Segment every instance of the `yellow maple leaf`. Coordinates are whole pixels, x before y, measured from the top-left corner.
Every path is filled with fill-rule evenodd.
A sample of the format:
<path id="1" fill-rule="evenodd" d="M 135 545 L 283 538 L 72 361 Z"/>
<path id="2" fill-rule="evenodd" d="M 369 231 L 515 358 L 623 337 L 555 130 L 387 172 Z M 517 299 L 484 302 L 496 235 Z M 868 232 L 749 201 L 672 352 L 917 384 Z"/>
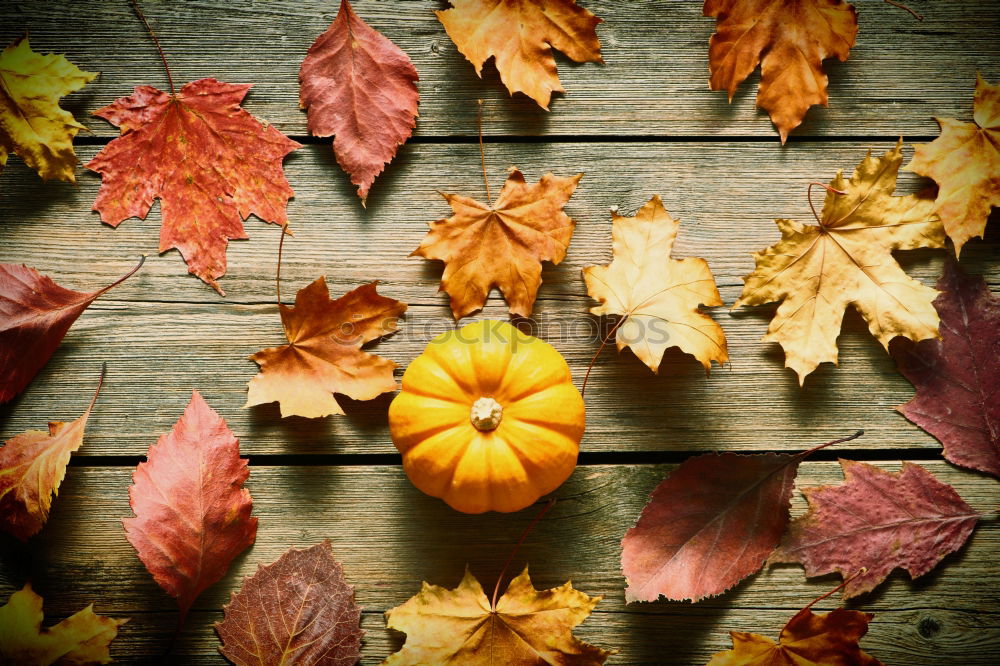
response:
<path id="1" fill-rule="evenodd" d="M 540 591 L 532 587 L 527 568 L 511 582 L 494 606 L 487 597 L 477 579 L 467 570 L 459 586 L 452 590 L 424 583 L 420 592 L 403 604 L 386 612 L 387 627 L 407 633 L 406 642 L 401 650 L 389 656 L 383 663 L 387 666 L 454 663 L 474 666 L 500 664 L 523 666 L 538 664 L 569 664 L 587 666 L 603 664 L 612 653 L 579 640 L 572 633 L 573 628 L 585 620 L 602 597 L 591 597 L 573 588 L 569 582 L 557 588 Z"/>
<path id="2" fill-rule="evenodd" d="M 583 269 L 588 293 L 602 304 L 590 309 L 594 315 L 622 315 L 625 319 L 617 325 L 616 340 L 619 351 L 628 346 L 655 374 L 667 348 L 674 346 L 696 357 L 708 371 L 713 360 L 722 365 L 728 360 L 726 338 L 721 326 L 698 309 L 698 305 L 719 306 L 723 303 L 706 261 L 700 258 L 674 259 L 670 256 L 680 223 L 669 215 L 657 194 L 631 218 L 612 213 L 613 260 L 609 266 L 591 266 Z"/>
<path id="3" fill-rule="evenodd" d="M 73 137 L 85 127 L 76 121 L 70 113 L 60 108 L 58 102 L 60 98 L 80 88 L 96 77 L 97 73 L 82 71 L 61 55 L 37 53 L 31 50 L 28 38 L 24 37 L 6 48 L 0 55 L 0 167 L 5 166 L 10 153 L 17 154 L 45 180 L 54 179 L 75 182 L 74 170 L 78 160 L 72 146 Z"/>
<path id="4" fill-rule="evenodd" d="M 827 193 L 818 227 L 784 219 L 776 220 L 783 240 L 755 255 L 756 269 L 745 278 L 744 288 L 734 307 L 782 301 L 763 341 L 779 342 L 786 354 L 785 366 L 796 371 L 800 382 L 822 362 L 838 363 L 836 340 L 846 308 L 852 304 L 868 323 L 870 332 L 887 348 L 891 339 L 902 335 L 915 341 L 937 337 L 939 319 L 932 302 L 938 292 L 909 277 L 892 257 L 893 250 L 944 246 L 944 231 L 931 199 L 915 195 L 893 196 L 902 156 L 901 142 L 877 160 L 869 151 L 848 182 L 840 171 L 831 183 L 831 187 L 846 194 Z"/>
<path id="5" fill-rule="evenodd" d="M 991 208 L 1000 205 L 1000 84 L 992 85 L 988 84 L 978 75 L 974 98 L 974 123 L 964 122 L 948 118 L 937 118 L 942 134 L 931 143 L 916 145 L 913 159 L 904 169 L 935 180 L 939 186 L 935 210 L 943 222 L 945 231 L 954 243 L 957 257 L 965 242 L 975 237 L 982 237 Z"/>
<path id="6" fill-rule="evenodd" d="M 32 590 L 30 584 L 26 584 L 23 589 L 12 594 L 7 604 L 0 608 L 0 663 L 9 664 L 28 664 L 43 666 L 57 662 L 76 665 L 93 664 L 105 664 L 110 662 L 109 643 L 117 636 L 118 628 L 129 619 L 117 619 L 96 615 L 91 605 L 47 629 L 42 629 L 43 614 L 42 607 L 43 599 Z"/>
<path id="7" fill-rule="evenodd" d="M 474 66 L 478 75 L 482 77 L 482 65 L 493 56 L 501 79 L 511 93 L 523 92 L 547 110 L 552 92 L 563 92 L 552 51 L 554 47 L 576 62 L 601 62 L 600 45 L 595 29 L 602 20 L 572 0 L 450 0 L 451 8 L 435 12 L 458 49 Z"/>

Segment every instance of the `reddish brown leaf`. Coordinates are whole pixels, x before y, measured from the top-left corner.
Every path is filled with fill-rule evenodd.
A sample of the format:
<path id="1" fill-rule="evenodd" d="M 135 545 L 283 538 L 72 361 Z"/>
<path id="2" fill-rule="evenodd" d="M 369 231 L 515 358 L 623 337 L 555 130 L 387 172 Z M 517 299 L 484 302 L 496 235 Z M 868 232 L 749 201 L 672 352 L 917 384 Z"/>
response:
<path id="1" fill-rule="evenodd" d="M 307 110 L 307 124 L 311 134 L 324 137 L 335 135 L 333 146 L 338 163 L 351 177 L 364 204 L 371 185 L 387 163 L 393 159 L 399 146 L 410 137 L 416 122 L 419 94 L 415 83 L 419 78 L 415 68 L 405 52 L 358 17 L 347 0 L 342 0 L 338 15 L 328 29 L 315 40 L 300 68 L 300 106 Z"/>
<path id="2" fill-rule="evenodd" d="M 766 637 L 754 633 L 731 631 L 734 648 L 714 655 L 708 666 L 800 666 L 808 664 L 828 666 L 881 666 L 882 662 L 861 650 L 858 642 L 866 633 L 873 614 L 839 608 L 824 614 L 815 614 L 807 607 L 792 617 L 782 630 L 777 643 Z"/>
<path id="3" fill-rule="evenodd" d="M 147 460 L 137 466 L 129 492 L 131 507 L 137 516 L 123 520 L 127 538 L 154 579 L 168 594 L 176 598 L 181 611 L 180 624 L 200 593 L 223 576 L 232 560 L 254 542 L 258 519 L 251 516 L 252 503 L 249 492 L 242 487 L 249 474 L 246 460 L 239 457 L 239 443 L 222 418 L 208 406 L 196 390 L 184 413 L 170 432 L 162 436 L 148 451 Z"/>
<path id="4" fill-rule="evenodd" d="M 353 587 L 346 583 L 342 567 L 334 558 L 329 540 L 306 549 L 289 549 L 274 563 L 259 567 L 254 576 L 245 578 L 240 590 L 233 593 L 229 604 L 224 607 L 224 620 L 214 625 L 223 643 L 219 652 L 238 666 L 258 666 L 288 664 L 308 664 L 316 666 L 352 666 L 359 661 L 362 633 L 360 626 L 361 608 L 355 603 Z"/>
<path id="5" fill-rule="evenodd" d="M 340 393 L 357 400 L 370 400 L 382 393 L 398 388 L 393 373 L 396 363 L 361 350 L 362 344 L 397 331 L 399 319 L 408 307 L 404 303 L 379 295 L 374 282 L 357 288 L 335 300 L 331 299 L 323 276 L 297 292 L 295 307 L 279 305 L 282 323 L 289 344 L 262 350 L 250 357 L 260 366 L 260 372 L 249 382 L 247 407 L 278 401 L 283 417 L 294 415 L 313 418 L 345 413 L 332 394 Z"/>
<path id="6" fill-rule="evenodd" d="M 805 454 L 753 454 L 718 453 L 689 458 L 656 488 L 634 527 L 628 530 L 622 542 L 622 569 L 628 584 L 625 593 L 627 602 L 656 600 L 661 595 L 674 600 L 698 600 L 723 593 L 742 579 L 760 569 L 768 555 L 778 543 L 789 521 L 789 502 L 798 466 Z"/>
<path id="7" fill-rule="evenodd" d="M 967 276 L 955 262 L 948 262 L 936 287 L 943 292 L 933 301 L 940 318 L 941 340 L 927 340 L 914 345 L 894 347 L 900 371 L 917 389 L 915 397 L 897 409 L 909 419 L 938 439 L 944 447 L 944 457 L 955 464 L 978 470 L 1000 477 L 1000 298 L 992 296 L 983 278 Z"/>
<path id="8" fill-rule="evenodd" d="M 72 453 L 81 447 L 86 424 L 103 384 L 104 373 L 104 368 L 90 404 L 82 416 L 70 423 L 50 422 L 48 433 L 41 431 L 28 431 L 9 440 L 0 450 L 0 527 L 23 541 L 39 531 L 47 520 L 53 496 L 57 495 Z"/>
<path id="9" fill-rule="evenodd" d="M 252 214 L 267 222 L 283 225 L 287 224 L 286 203 L 294 194 L 285 177 L 280 163 L 287 154 L 301 146 L 271 126 L 264 124 L 239 106 L 251 85 L 227 84 L 208 77 L 186 84 L 175 96 L 149 86 L 137 86 L 133 93 L 94 113 L 122 129 L 122 136 L 112 141 L 85 166 L 102 174 L 102 185 L 94 205 L 104 222 L 116 227 L 128 217 L 146 217 L 156 197 L 160 199 L 162 223 L 159 252 L 178 248 L 191 272 L 223 294 L 216 280 L 225 274 L 227 240 L 247 238 L 242 222 Z"/>
<path id="10" fill-rule="evenodd" d="M 980 515 L 964 502 L 952 487 L 938 480 L 929 472 L 920 466 L 904 462 L 901 472 L 894 474 L 864 463 L 841 460 L 845 478 L 844 485 L 813 488 L 802 491 L 810 505 L 809 513 L 794 521 L 778 549 L 771 555 L 770 562 L 802 562 L 808 577 L 837 572 L 846 577 L 863 568 L 867 570 L 847 581 L 843 596 L 850 598 L 872 590 L 896 567 L 905 568 L 914 579 L 930 571 L 946 554 L 958 550 L 970 536 Z"/>
<path id="11" fill-rule="evenodd" d="M 50 358 L 71 326 L 85 309 L 97 298 L 135 273 L 142 264 L 142 259 L 134 269 L 107 287 L 91 293 L 73 291 L 60 286 L 50 278 L 27 266 L 12 264 L 0 264 L 0 403 L 8 401 L 23 390 Z"/>

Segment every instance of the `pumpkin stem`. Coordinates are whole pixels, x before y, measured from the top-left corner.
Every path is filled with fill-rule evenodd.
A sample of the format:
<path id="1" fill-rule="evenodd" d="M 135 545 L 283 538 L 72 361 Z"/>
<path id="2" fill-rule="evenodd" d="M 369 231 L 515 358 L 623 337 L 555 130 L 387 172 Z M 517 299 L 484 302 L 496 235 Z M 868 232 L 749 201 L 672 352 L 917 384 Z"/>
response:
<path id="1" fill-rule="evenodd" d="M 503 408 L 497 401 L 490 397 L 481 397 L 473 403 L 470 413 L 470 420 L 473 426 L 480 431 L 490 431 L 496 429 L 499 425 L 502 418 Z"/>

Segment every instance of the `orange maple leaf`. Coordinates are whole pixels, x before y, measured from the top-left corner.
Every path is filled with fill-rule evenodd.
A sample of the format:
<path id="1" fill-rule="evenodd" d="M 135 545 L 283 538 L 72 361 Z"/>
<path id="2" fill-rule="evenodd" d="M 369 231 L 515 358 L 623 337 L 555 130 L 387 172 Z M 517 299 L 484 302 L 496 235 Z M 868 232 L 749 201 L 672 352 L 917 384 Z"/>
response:
<path id="1" fill-rule="evenodd" d="M 247 239 L 242 220 L 253 214 L 267 222 L 287 225 L 286 204 L 294 193 L 283 174 L 282 159 L 301 145 L 260 121 L 239 106 L 251 85 L 227 84 L 208 77 L 184 85 L 178 94 L 169 94 L 147 85 L 136 87 L 133 93 L 94 113 L 121 128 L 122 136 L 112 141 L 85 166 L 102 174 L 102 185 L 94 205 L 103 222 L 115 227 L 129 217 L 146 218 L 155 198 L 161 199 L 162 222 L 159 252 L 177 248 L 193 273 L 224 295 L 216 280 L 225 274 L 228 239 Z"/>
<path id="2" fill-rule="evenodd" d="M 340 393 L 357 400 L 369 400 L 380 394 L 398 388 L 393 373 L 396 363 L 360 350 L 362 344 L 397 331 L 399 319 L 407 308 L 405 303 L 378 295 L 376 288 L 377 282 L 363 285 L 335 300 L 330 299 L 324 276 L 297 292 L 295 307 L 279 305 L 282 324 L 289 344 L 261 350 L 250 357 L 260 366 L 260 371 L 249 383 L 246 407 L 279 401 L 282 417 L 294 415 L 313 418 L 345 413 L 332 394 Z"/>
<path id="3" fill-rule="evenodd" d="M 726 89 L 731 101 L 739 84 L 761 64 L 761 77 L 756 105 L 765 109 L 778 129 L 783 144 L 791 130 L 800 125 L 809 107 L 817 104 L 828 105 L 827 77 L 822 68 L 822 60 L 835 56 L 845 62 L 855 41 L 858 26 L 855 8 L 841 0 L 705 0 L 703 14 L 717 18 L 716 31 L 709 40 L 710 86 L 712 90 Z"/>
<path id="4" fill-rule="evenodd" d="M 495 204 L 489 207 L 467 196 L 442 193 L 454 212 L 454 216 L 430 223 L 430 231 L 417 249 L 410 255 L 445 261 L 446 265 L 439 290 L 449 293 L 454 318 L 458 320 L 481 308 L 493 286 L 500 288 L 513 315 L 529 316 L 541 281 L 541 261 L 548 260 L 558 264 L 564 257 L 576 223 L 561 210 L 572 195 L 583 173 L 567 178 L 547 174 L 536 184 L 527 184 L 519 170 L 513 168 Z"/>
<path id="5" fill-rule="evenodd" d="M 935 180 L 940 185 L 935 207 L 947 234 L 953 241 L 957 257 L 965 242 L 975 237 L 982 237 L 991 208 L 1000 205 L 1000 84 L 990 86 L 978 75 L 974 98 L 974 123 L 964 122 L 948 118 L 937 118 L 942 134 L 931 143 L 916 145 L 913 159 L 904 169 Z"/>
<path id="6" fill-rule="evenodd" d="M 501 79 L 511 93 L 523 92 L 547 110 L 553 92 L 563 92 L 552 51 L 554 47 L 576 62 L 603 62 L 595 28 L 602 20 L 570 0 L 451 0 L 452 8 L 435 12 L 460 52 L 474 65 L 478 76 L 482 77 L 482 65 L 491 57 L 495 57 L 495 63 Z"/>

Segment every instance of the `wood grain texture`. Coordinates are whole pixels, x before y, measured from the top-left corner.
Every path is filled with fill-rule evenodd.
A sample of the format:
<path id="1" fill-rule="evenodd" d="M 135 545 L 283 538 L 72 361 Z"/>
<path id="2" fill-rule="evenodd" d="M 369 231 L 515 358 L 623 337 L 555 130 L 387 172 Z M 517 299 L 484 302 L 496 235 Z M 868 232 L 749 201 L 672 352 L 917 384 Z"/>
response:
<path id="1" fill-rule="evenodd" d="M 191 616 L 179 654 L 201 663 L 220 663 L 211 626 L 232 590 L 260 564 L 271 562 L 290 546 L 307 546 L 329 537 L 366 613 L 364 663 L 374 663 L 399 645 L 399 637 L 386 633 L 379 614 L 417 592 L 421 580 L 451 587 L 458 582 L 466 562 L 487 587 L 494 581 L 507 554 L 538 509 L 538 505 L 512 515 L 463 516 L 413 488 L 398 466 L 314 467 L 301 468 L 252 466 L 248 484 L 260 522 L 256 545 L 235 562 L 227 577 L 204 593 Z M 602 465 L 581 467 L 554 495 L 559 500 L 529 537 L 513 568 L 529 563 L 535 585 L 548 588 L 568 580 L 588 594 L 605 596 L 594 615 L 581 626 L 580 637 L 623 651 L 612 663 L 704 663 L 712 652 L 727 647 L 728 630 L 758 631 L 774 637 L 793 612 L 836 584 L 834 575 L 806 581 L 800 566 L 784 565 L 767 569 L 722 596 L 696 604 L 662 602 L 625 606 L 619 564 L 621 535 L 636 519 L 649 493 L 674 465 Z M 71 468 L 45 530 L 26 547 L 6 537 L 0 540 L 0 596 L 5 597 L 31 577 L 45 598 L 47 613 L 55 620 L 92 601 L 98 613 L 132 617 L 115 646 L 115 655 L 138 661 L 163 650 L 174 624 L 173 601 L 156 587 L 127 543 L 119 521 L 130 514 L 127 497 L 130 468 Z M 952 663 L 985 663 L 1000 647 L 1000 612 L 995 595 L 1000 573 L 994 564 L 1000 543 L 1000 522 L 984 518 L 966 546 L 925 577 L 912 582 L 898 570 L 874 592 L 851 601 L 849 606 L 877 613 L 865 645 L 886 663 L 938 664 L 944 654 Z M 920 463 L 955 488 L 975 509 L 995 510 L 998 482 L 935 461 Z M 832 462 L 805 462 L 801 467 L 796 488 L 842 482 L 839 466 Z M 803 512 L 806 504 L 797 490 L 793 499 L 793 516 Z M 895 472 L 899 462 L 882 462 L 878 466 Z M 827 611 L 838 604 L 830 599 L 819 607 Z"/>
<path id="2" fill-rule="evenodd" d="M 193 388 L 200 390 L 242 439 L 245 453 L 393 453 L 386 423 L 389 394 L 370 402 L 348 403 L 348 416 L 314 420 L 279 418 L 276 404 L 244 411 L 246 384 L 257 369 L 246 357 L 259 349 L 284 342 L 273 298 L 278 228 L 251 217 L 246 224 L 251 240 L 231 243 L 224 299 L 188 274 L 176 251 L 149 258 L 141 272 L 95 303 L 72 328 L 52 360 L 20 397 L 0 408 L 0 436 L 6 438 L 55 418 L 73 418 L 82 408 L 102 359 L 109 362 L 109 381 L 90 422 L 81 455 L 140 454 L 177 419 Z M 674 256 L 706 257 L 726 304 L 733 304 L 753 263 L 750 253 L 778 240 L 774 217 L 811 221 L 805 193 L 808 180 L 829 180 L 840 167 L 850 171 L 869 147 L 881 153 L 892 143 L 802 143 L 777 157 L 768 146 L 752 143 L 661 143 L 625 144 L 488 144 L 491 179 L 498 186 L 505 166 L 516 163 L 532 181 L 552 169 L 560 175 L 587 173 L 565 211 L 578 222 L 567 257 L 558 267 L 546 263 L 532 331 L 555 345 L 566 357 L 579 384 L 596 348 L 600 321 L 592 317 L 580 269 L 611 260 L 610 207 L 632 212 L 657 192 L 682 225 Z M 935 440 L 892 410 L 914 393 L 857 314 L 848 314 L 841 340 L 840 368 L 825 364 L 799 388 L 777 345 L 760 343 L 774 307 L 711 311 L 728 335 L 732 363 L 706 377 L 696 360 L 671 349 L 656 376 L 628 351 L 605 350 L 587 384 L 588 426 L 583 451 L 643 450 L 802 449 L 864 427 L 867 434 L 844 448 L 939 447 Z M 425 235 L 428 222 L 449 212 L 437 188 L 484 197 L 475 145 L 410 145 L 376 188 L 364 210 L 324 146 L 305 146 L 287 161 L 288 178 L 298 193 L 288 209 L 296 235 L 286 243 L 282 271 L 285 300 L 290 303 L 296 290 L 324 273 L 334 296 L 378 278 L 381 292 L 411 305 L 400 333 L 370 348 L 404 366 L 420 353 L 430 338 L 454 325 L 445 296 L 437 291 L 443 265 L 407 256 Z M 100 183 L 95 174 L 81 174 L 79 187 L 39 183 L 32 173 L 11 171 L 0 211 L 0 262 L 26 262 L 70 288 L 93 290 L 128 269 L 140 253 L 157 250 L 159 206 L 145 220 L 129 219 L 116 230 L 103 225 L 89 209 Z M 1000 215 L 993 215 L 985 241 L 970 241 L 961 258 L 967 271 L 984 274 L 994 291 L 1000 290 Z M 929 286 L 935 284 L 946 253 L 940 250 L 897 253 L 909 273 Z M 506 320 L 506 307 L 495 290 L 483 314 Z M 902 173 L 900 193 L 924 187 L 928 181 Z M 98 149 L 89 146 L 80 150 L 85 159 Z"/>
<path id="3" fill-rule="evenodd" d="M 581 3 L 605 21 L 597 27 L 606 65 L 576 64 L 557 53 L 558 73 L 568 94 L 556 98 L 549 114 L 522 95 L 510 97 L 491 62 L 486 64 L 482 81 L 455 47 L 432 12 L 447 5 L 441 0 L 355 0 L 356 13 L 408 53 L 420 74 L 421 103 L 416 136 L 475 135 L 476 98 L 488 100 L 487 133 L 518 135 L 752 135 L 771 138 L 773 154 L 781 154 L 776 133 L 766 114 L 753 108 L 759 75 L 753 73 L 730 105 L 724 92 L 708 89 L 708 41 L 715 21 L 702 16 L 698 0 L 587 0 Z M 876 0 L 858 1 L 860 31 L 848 62 L 828 61 L 830 108 L 813 107 L 794 136 L 937 134 L 933 116 L 969 118 L 976 71 L 995 82 L 1000 76 L 1000 14 L 992 0 L 911 0 L 907 3 L 926 17 L 920 23 L 906 12 Z M 161 39 L 177 84 L 209 76 L 231 83 L 254 83 L 245 108 L 289 134 L 305 135 L 305 115 L 298 110 L 298 68 L 311 42 L 333 21 L 339 2 L 324 0 L 148 2 L 144 10 Z M 0 42 L 8 42 L 28 30 L 36 50 L 62 52 L 83 69 L 102 72 L 101 77 L 66 102 L 81 117 L 144 84 L 166 89 L 166 76 L 149 38 L 125 2 L 7 0 Z M 118 130 L 98 118 L 82 120 L 98 136 L 115 136 Z"/>

